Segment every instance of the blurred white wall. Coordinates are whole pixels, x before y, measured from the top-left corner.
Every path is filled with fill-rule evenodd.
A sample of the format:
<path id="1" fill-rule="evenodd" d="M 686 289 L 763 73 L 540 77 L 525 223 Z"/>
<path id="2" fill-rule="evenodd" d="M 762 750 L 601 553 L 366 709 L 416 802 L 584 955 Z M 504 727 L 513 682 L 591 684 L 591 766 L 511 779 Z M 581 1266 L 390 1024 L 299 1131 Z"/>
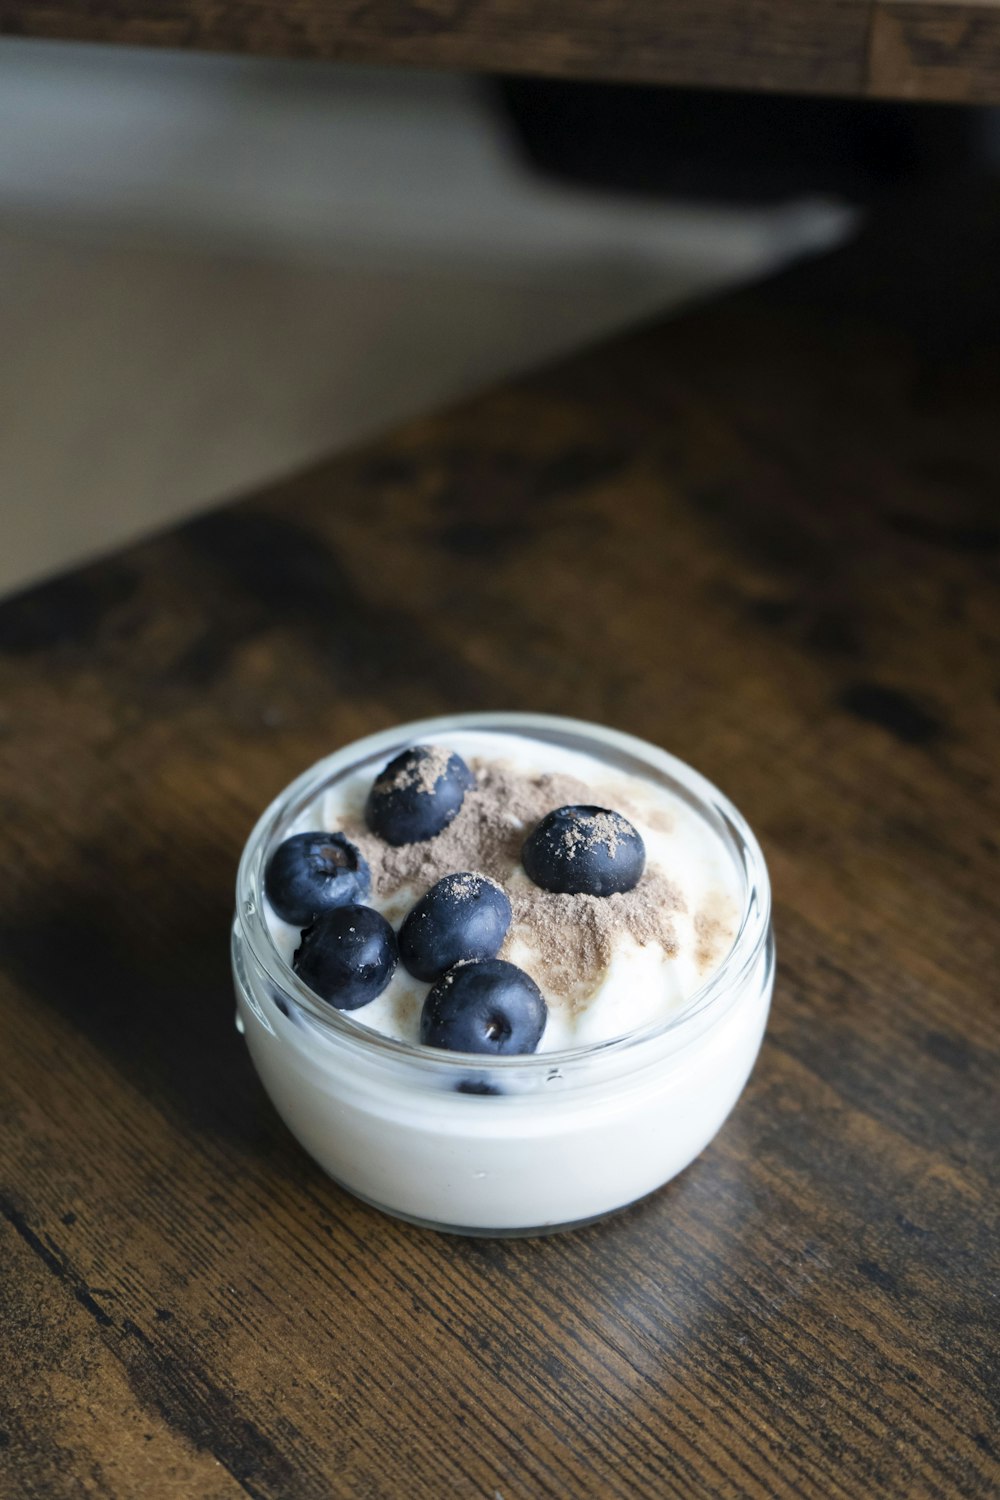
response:
<path id="1" fill-rule="evenodd" d="M 843 206 L 817 202 L 755 212 L 646 203 L 545 183 L 521 167 L 481 86 L 462 77 L 2 40 L 0 47 L 0 406 L 0 592 L 98 552 L 596 336 L 832 242 L 846 232 L 851 215 Z"/>

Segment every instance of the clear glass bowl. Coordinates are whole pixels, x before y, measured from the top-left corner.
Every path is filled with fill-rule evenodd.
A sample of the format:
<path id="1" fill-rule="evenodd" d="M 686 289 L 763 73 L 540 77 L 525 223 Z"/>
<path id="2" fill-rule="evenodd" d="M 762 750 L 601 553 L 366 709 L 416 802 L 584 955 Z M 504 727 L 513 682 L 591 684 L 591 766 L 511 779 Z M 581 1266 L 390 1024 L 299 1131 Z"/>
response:
<path id="1" fill-rule="evenodd" d="M 498 1236 L 552 1232 L 592 1221 L 641 1199 L 684 1169 L 716 1134 L 739 1097 L 759 1051 L 773 989 L 774 957 L 768 874 L 758 843 L 738 811 L 717 789 L 684 763 L 640 739 L 582 721 L 534 714 L 473 713 L 420 721 L 379 733 L 338 750 L 296 779 L 263 814 L 248 840 L 239 866 L 232 946 L 238 1022 L 267 1093 L 292 1133 L 330 1176 L 358 1197 L 391 1214 L 427 1227 L 459 1233 Z M 400 749 L 463 729 L 515 736 L 584 752 L 613 768 L 666 787 L 707 822 L 733 861 L 743 898 L 742 918 L 732 948 L 701 988 L 668 1020 L 611 1041 L 565 1051 L 494 1058 L 452 1053 L 386 1038 L 317 998 L 297 977 L 276 949 L 262 911 L 262 876 L 267 857 L 299 815 L 328 785 L 369 766 L 372 776 Z"/>

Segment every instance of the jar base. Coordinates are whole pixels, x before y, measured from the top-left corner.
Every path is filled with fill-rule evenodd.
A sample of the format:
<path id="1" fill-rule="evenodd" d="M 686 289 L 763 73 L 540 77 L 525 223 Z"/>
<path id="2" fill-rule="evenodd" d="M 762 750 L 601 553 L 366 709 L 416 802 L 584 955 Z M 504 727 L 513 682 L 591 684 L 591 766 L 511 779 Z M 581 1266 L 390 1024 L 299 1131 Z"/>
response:
<path id="1" fill-rule="evenodd" d="M 468 1227 L 442 1223 L 422 1218 L 382 1204 L 327 1173 L 336 1185 L 367 1206 L 397 1220 L 417 1228 L 464 1238 L 489 1239 L 516 1239 L 543 1238 L 572 1232 L 618 1216 L 653 1197 L 665 1184 L 631 1201 L 580 1219 L 553 1224 L 525 1227 Z"/>

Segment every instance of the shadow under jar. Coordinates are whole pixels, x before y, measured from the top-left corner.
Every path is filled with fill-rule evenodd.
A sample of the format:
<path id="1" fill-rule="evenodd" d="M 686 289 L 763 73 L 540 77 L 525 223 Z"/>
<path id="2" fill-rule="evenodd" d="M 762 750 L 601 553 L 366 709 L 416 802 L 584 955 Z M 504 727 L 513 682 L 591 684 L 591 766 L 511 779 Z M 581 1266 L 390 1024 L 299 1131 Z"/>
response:
<path id="1" fill-rule="evenodd" d="M 635 1202 L 680 1173 L 710 1142 L 735 1104 L 755 1063 L 766 1022 L 775 975 L 769 880 L 758 842 L 736 808 L 697 772 L 662 750 L 628 735 L 587 723 L 540 714 L 462 714 L 404 725 L 346 746 L 301 775 L 268 807 L 248 840 L 239 868 L 232 946 L 238 1020 L 259 1076 L 281 1118 L 310 1155 L 343 1187 L 383 1211 L 426 1227 L 466 1234 L 503 1236 L 546 1233 L 590 1222 Z M 407 746 L 471 732 L 536 747 L 541 765 L 547 749 L 581 752 L 614 772 L 665 790 L 703 821 L 731 869 L 741 908 L 732 945 L 702 985 L 656 1023 L 612 1039 L 558 1051 L 498 1057 L 448 1052 L 387 1037 L 322 1001 L 297 978 L 273 939 L 264 910 L 263 874 L 268 856 L 324 792 L 362 771 L 374 778 L 387 761 Z"/>

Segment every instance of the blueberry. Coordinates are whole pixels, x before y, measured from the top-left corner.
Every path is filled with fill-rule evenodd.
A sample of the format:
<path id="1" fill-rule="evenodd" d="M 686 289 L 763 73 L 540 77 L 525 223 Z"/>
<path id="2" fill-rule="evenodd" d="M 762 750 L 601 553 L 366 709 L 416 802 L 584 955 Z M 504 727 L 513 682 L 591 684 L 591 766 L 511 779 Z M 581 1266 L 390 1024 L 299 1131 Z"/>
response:
<path id="1" fill-rule="evenodd" d="M 360 905 L 346 905 L 321 913 L 305 929 L 293 958 L 293 967 L 298 976 L 324 1000 L 339 1010 L 354 1010 L 369 1003 L 385 989 L 397 965 L 398 955 L 395 935 L 389 923 L 374 909 Z"/>
<path id="2" fill-rule="evenodd" d="M 645 867 L 645 845 L 636 828 L 617 812 L 595 806 L 570 805 L 556 809 L 545 816 L 523 844 L 522 855 L 524 869 L 534 883 L 551 892 L 605 896 L 634 889 Z"/>
<path id="3" fill-rule="evenodd" d="M 462 1080 L 455 1085 L 455 1091 L 463 1094 L 477 1096 L 501 1096 L 503 1092 L 501 1088 L 483 1078 L 471 1077 Z"/>
<path id="4" fill-rule="evenodd" d="M 449 971 L 426 996 L 421 1016 L 420 1041 L 429 1046 L 468 1053 L 519 1054 L 535 1052 L 548 1018 L 546 1004 L 535 982 L 525 972 L 508 962 L 494 958 L 460 965 Z"/>
<path id="5" fill-rule="evenodd" d="M 411 974 L 424 981 L 433 982 L 459 961 L 492 958 L 498 952 L 510 925 L 512 914 L 510 901 L 501 887 L 481 874 L 468 872 L 448 875 L 439 880 L 410 911 L 399 932 L 399 949 L 402 962 Z"/>
<path id="6" fill-rule="evenodd" d="M 387 764 L 376 780 L 368 796 L 365 812 L 369 828 L 388 843 L 395 846 L 428 840 L 440 833 L 452 820 L 461 808 L 466 792 L 475 786 L 475 779 L 461 757 L 442 747 L 417 745 L 404 751 Z"/>
<path id="7" fill-rule="evenodd" d="M 271 855 L 265 870 L 264 882 L 265 894 L 276 913 L 287 922 L 302 927 L 321 911 L 365 900 L 370 890 L 370 874 L 368 865 L 358 849 L 341 833 L 307 832 L 294 835 L 283 841 Z"/>

